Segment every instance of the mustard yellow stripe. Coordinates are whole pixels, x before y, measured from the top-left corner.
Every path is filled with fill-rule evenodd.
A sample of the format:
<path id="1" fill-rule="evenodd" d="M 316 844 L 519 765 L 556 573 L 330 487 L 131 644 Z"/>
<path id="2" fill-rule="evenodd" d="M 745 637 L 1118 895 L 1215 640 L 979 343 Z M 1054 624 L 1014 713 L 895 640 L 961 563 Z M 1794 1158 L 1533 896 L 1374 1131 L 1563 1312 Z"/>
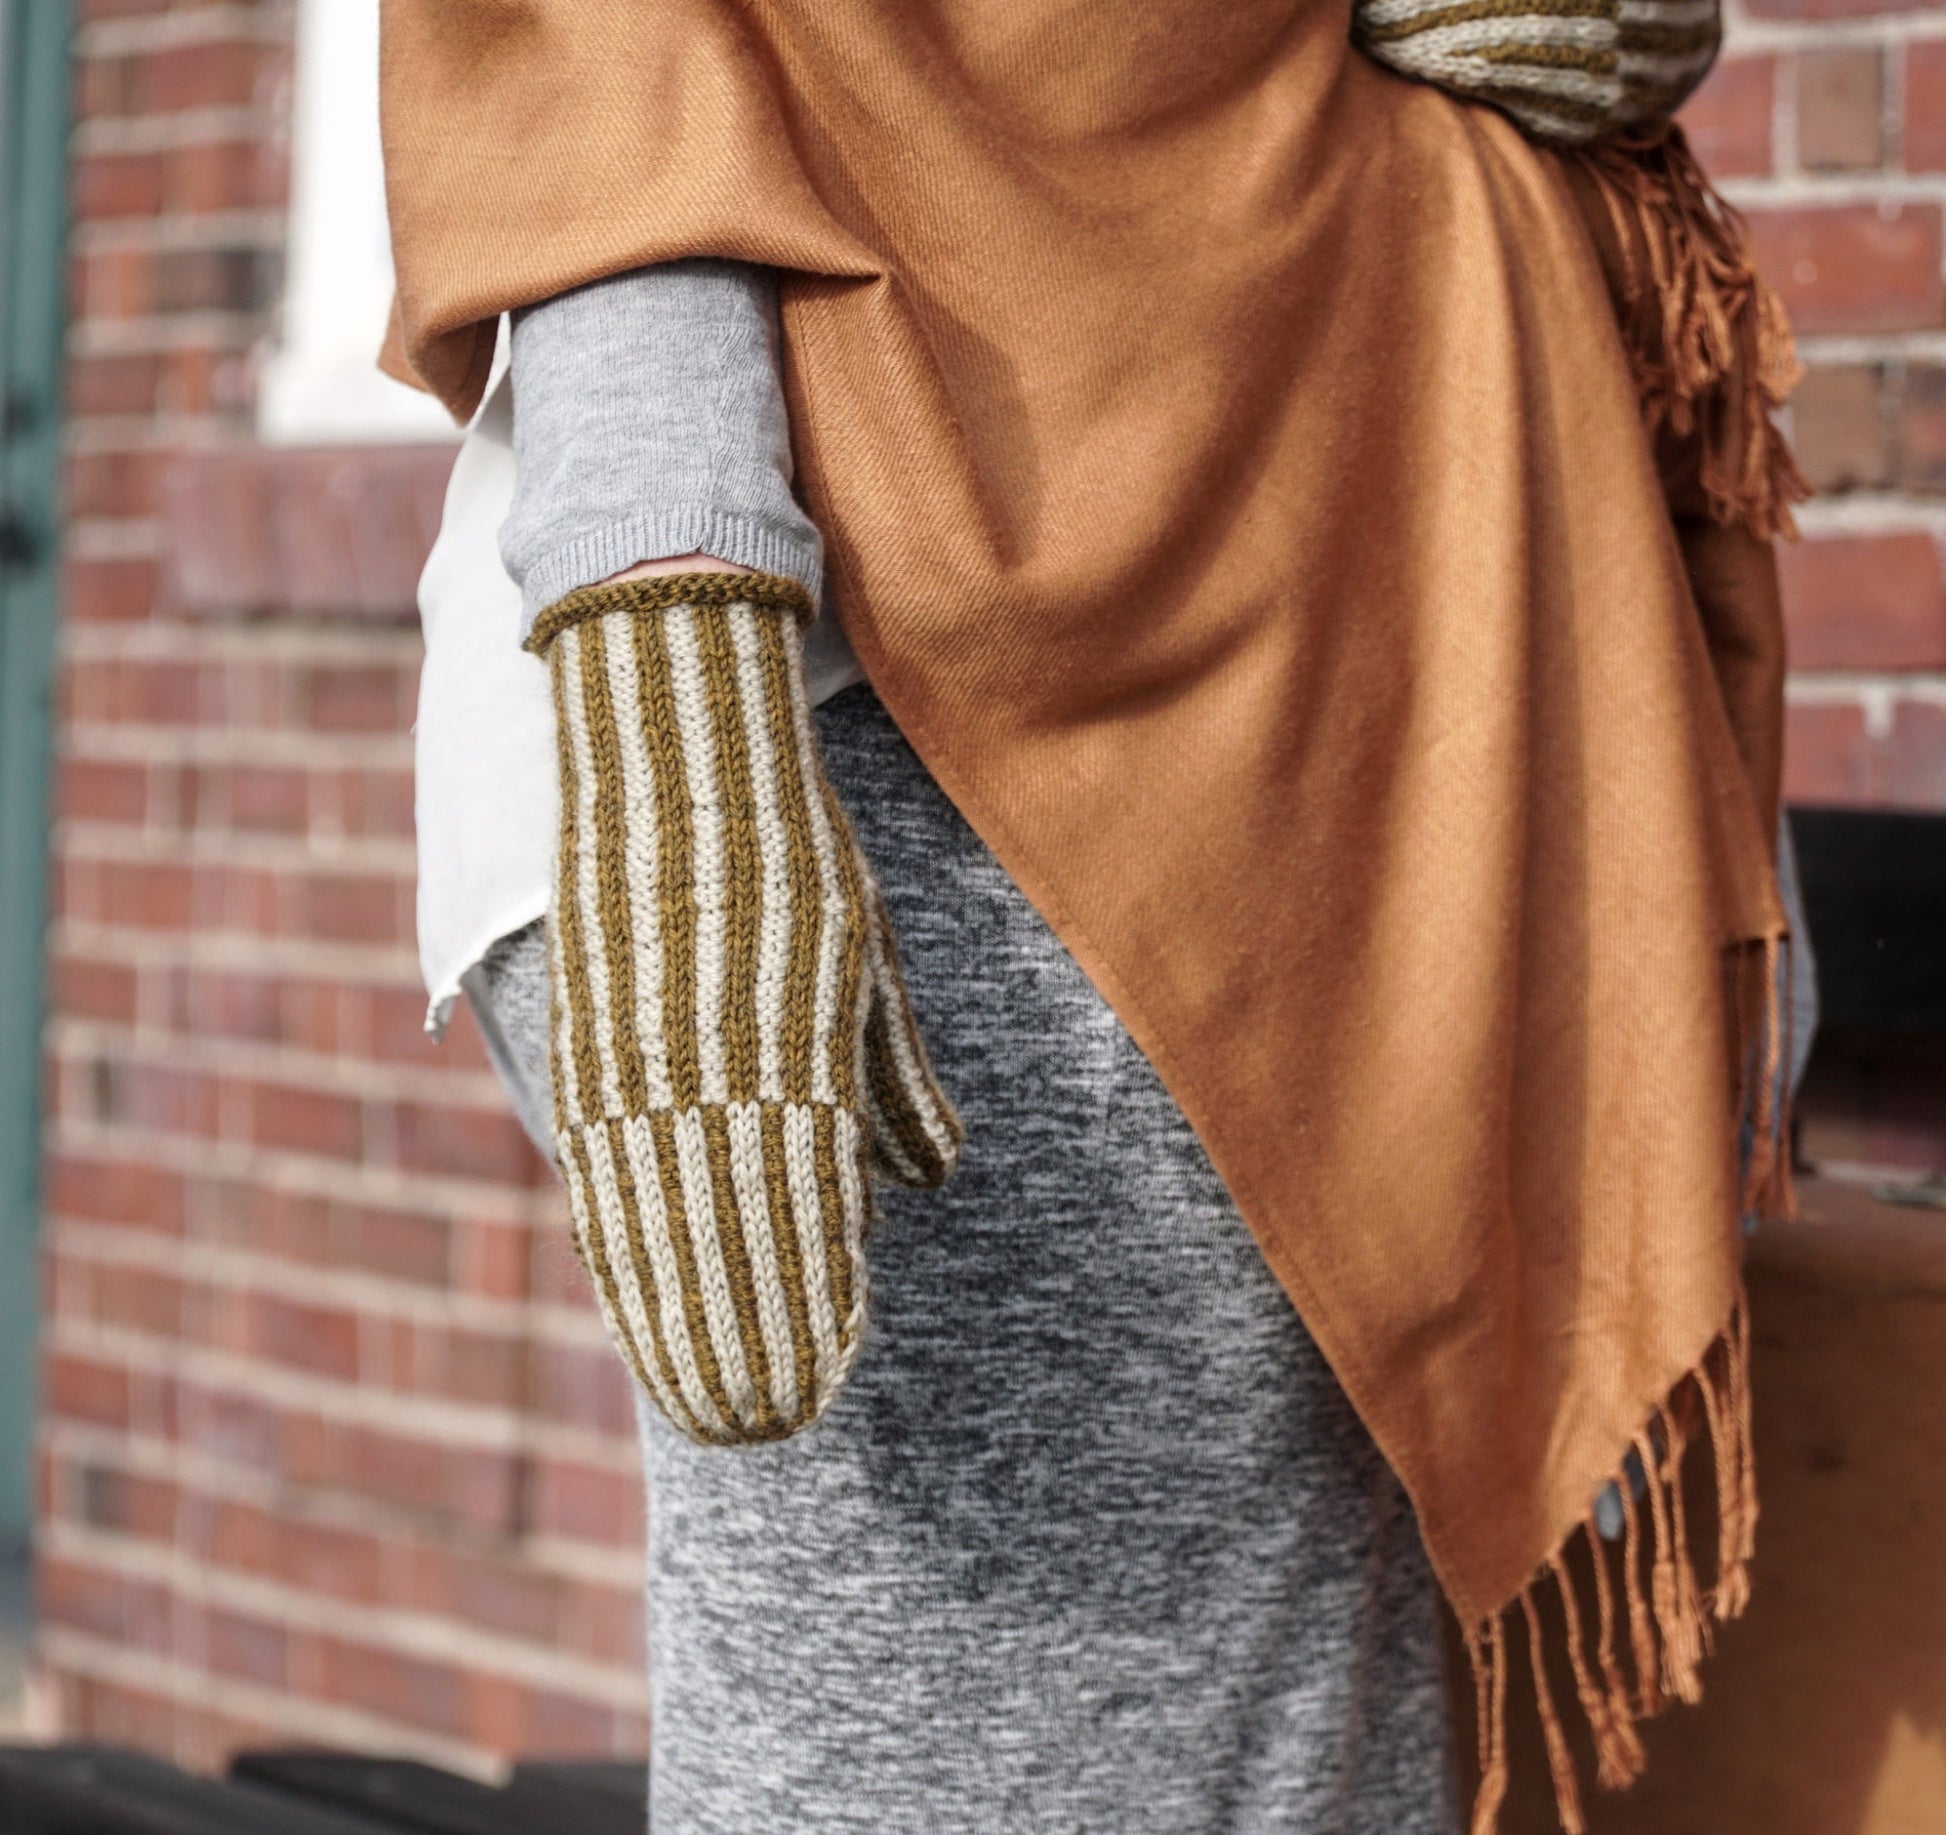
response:
<path id="1" fill-rule="evenodd" d="M 689 786 L 665 633 L 660 618 L 642 617 L 631 621 L 646 740 L 660 821 L 657 898 L 663 945 L 662 1012 L 672 1103 L 681 1108 L 692 1107 L 701 1099 L 696 1001 L 698 917 L 694 859 L 695 845 Z"/>
<path id="2" fill-rule="evenodd" d="M 618 1186 L 627 1245 L 650 1336 L 652 1354 L 665 1392 L 683 1411 L 677 1424 L 693 1435 L 701 1435 L 705 1430 L 682 1399 L 681 1382 L 663 1333 L 655 1277 L 644 1239 L 644 1205 L 636 1188 L 622 1119 L 609 1117 L 604 1123 L 606 1142 Z"/>
<path id="3" fill-rule="evenodd" d="M 722 1422 L 733 1425 L 740 1417 L 733 1407 L 714 1346 L 689 1233 L 690 1227 L 681 1176 L 673 1113 L 657 1109 L 648 1118 L 668 1226 L 668 1240 L 677 1268 L 680 1299 L 694 1359 L 705 1392 Z"/>
<path id="4" fill-rule="evenodd" d="M 598 619 L 581 624 L 580 685 L 586 714 L 588 741 L 595 767 L 593 820 L 596 850 L 597 903 L 609 980 L 610 1008 L 606 1018 L 623 1113 L 640 1114 L 648 1107 L 646 1071 L 636 1024 L 635 951 L 628 879 L 628 811 L 609 675 L 608 640 L 610 627 Z M 626 627 L 616 634 L 627 645 Z"/>
<path id="5" fill-rule="evenodd" d="M 572 721 L 579 719 L 578 699 L 568 678 L 577 646 L 563 643 L 551 653 L 560 777 L 560 802 L 555 919 L 559 933 L 576 1102 L 584 1118 L 600 1113 L 601 1071 L 592 1029 L 591 996 L 579 899 L 579 812 L 580 790 L 574 756 Z M 562 1127 L 567 1125 L 567 1109 L 561 1101 L 557 1084 L 557 1112 Z"/>
<path id="6" fill-rule="evenodd" d="M 1532 43 L 1477 48 L 1466 55 L 1485 63 L 1576 70 L 1595 75 L 1613 75 L 1617 66 L 1617 54 L 1611 49 L 1598 49 L 1571 45 Z"/>
<path id="7" fill-rule="evenodd" d="M 858 1101 L 856 1052 L 845 1048 L 847 1041 L 857 1038 L 860 993 L 866 966 L 865 879 L 860 869 L 858 848 L 847 817 L 828 783 L 821 780 L 820 786 L 838 868 L 844 911 L 844 933 L 835 1003 L 836 1027 L 830 1046 L 833 1099 L 840 1107 L 855 1108 Z"/>
<path id="8" fill-rule="evenodd" d="M 601 1212 L 586 1144 L 585 1130 L 576 1127 L 569 1133 L 569 1175 L 578 1186 L 576 1242 L 584 1263 L 601 1291 L 607 1316 L 614 1322 L 618 1347 L 635 1380 L 652 1395 L 656 1388 L 645 1368 L 622 1305 L 620 1292 L 601 1235 Z M 589 1240 L 582 1241 L 583 1219 Z"/>
<path id="9" fill-rule="evenodd" d="M 724 614 L 696 619 L 698 649 L 709 703 L 721 820 L 725 883 L 724 958 L 722 1028 L 726 1101 L 749 1102 L 759 1098 L 760 1067 L 757 1007 L 757 975 L 762 907 L 762 861 L 736 654 Z"/>
<path id="10" fill-rule="evenodd" d="M 746 1366 L 756 1398 L 754 1428 L 760 1436 L 774 1432 L 781 1425 L 771 1392 L 770 1364 L 761 1321 L 750 1252 L 745 1238 L 730 1160 L 731 1148 L 727 1115 L 722 1108 L 712 1105 L 700 1111 L 714 1203 L 718 1240 Z"/>
<path id="11" fill-rule="evenodd" d="M 543 654 L 559 634 L 579 623 L 616 612 L 645 617 L 678 605 L 694 608 L 743 604 L 769 608 L 808 624 L 816 613 L 806 589 L 794 579 L 768 574 L 732 575 L 714 571 L 597 584 L 577 589 L 542 610 L 522 647 L 535 654 Z"/>
<path id="12" fill-rule="evenodd" d="M 814 1135 L 814 1172 L 819 1195 L 828 1280 L 833 1309 L 841 1333 L 854 1328 L 851 1315 L 855 1302 L 852 1257 L 844 1198 L 838 1172 L 834 1117 L 832 1107 L 820 1103 L 811 1110 Z"/>
<path id="13" fill-rule="evenodd" d="M 1399 42 L 1442 27 L 1498 18 L 1514 23 L 1539 18 L 1585 18 L 1601 20 L 1614 17 L 1614 0 L 1549 0 L 1543 5 L 1534 0 L 1454 0 L 1450 3 L 1388 22 L 1358 25 L 1357 34 L 1362 42 L 1374 44 Z"/>
<path id="14" fill-rule="evenodd" d="M 765 685 L 765 707 L 776 763 L 776 795 L 786 838 L 791 927 L 779 1045 L 783 1091 L 786 1101 L 801 1104 L 811 1101 L 816 1040 L 816 984 L 824 921 L 818 863 L 812 838 L 807 786 L 792 701 L 788 641 L 780 620 L 765 619 L 760 628 L 760 656 Z"/>
<path id="15" fill-rule="evenodd" d="M 791 1328 L 792 1354 L 800 1413 L 808 1416 L 813 1407 L 816 1390 L 816 1354 L 788 1180 L 786 1143 L 783 1110 L 775 1104 L 764 1104 L 760 1111 L 763 1173 L 773 1247 Z"/>

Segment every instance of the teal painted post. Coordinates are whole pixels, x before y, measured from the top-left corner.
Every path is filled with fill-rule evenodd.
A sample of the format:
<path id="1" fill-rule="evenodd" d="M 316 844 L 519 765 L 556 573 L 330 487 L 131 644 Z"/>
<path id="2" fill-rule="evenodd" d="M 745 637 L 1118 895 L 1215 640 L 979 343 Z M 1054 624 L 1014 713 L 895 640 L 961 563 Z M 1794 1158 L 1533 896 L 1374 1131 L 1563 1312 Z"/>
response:
<path id="1" fill-rule="evenodd" d="M 71 15 L 68 0 L 0 0 L 0 298 L 0 1545 L 24 1546 L 31 1531 L 36 1329 L 38 1304 L 39 1100 L 51 695 L 58 610 L 60 411 L 64 342 Z"/>

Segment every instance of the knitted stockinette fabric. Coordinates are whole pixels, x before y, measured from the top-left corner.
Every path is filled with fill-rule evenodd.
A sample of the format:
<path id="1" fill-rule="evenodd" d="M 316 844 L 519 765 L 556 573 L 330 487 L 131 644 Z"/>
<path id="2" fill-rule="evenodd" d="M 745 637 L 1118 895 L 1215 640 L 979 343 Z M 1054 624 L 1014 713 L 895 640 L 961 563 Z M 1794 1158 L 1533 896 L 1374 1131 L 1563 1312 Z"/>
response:
<path id="1" fill-rule="evenodd" d="M 1462 97 L 1495 105 L 1540 140 L 1576 146 L 1664 121 L 1707 74 L 1720 44 L 1719 0 L 1354 0 L 1352 38 L 1361 50 L 1404 75 L 1432 83 Z"/>
<path id="2" fill-rule="evenodd" d="M 550 662 L 559 731 L 560 831 L 550 915 L 554 1129 L 578 1244 L 611 1334 L 644 1391 L 682 1432 L 707 1443 L 775 1441 L 809 1425 L 830 1403 L 857 1358 L 866 1312 L 871 1173 L 930 1187 L 951 1173 L 961 1126 L 933 1079 L 903 989 L 882 901 L 816 756 L 802 676 L 799 622 L 812 612 L 802 586 L 777 576 L 714 573 L 622 582 L 576 590 L 541 613 L 527 646 Z"/>

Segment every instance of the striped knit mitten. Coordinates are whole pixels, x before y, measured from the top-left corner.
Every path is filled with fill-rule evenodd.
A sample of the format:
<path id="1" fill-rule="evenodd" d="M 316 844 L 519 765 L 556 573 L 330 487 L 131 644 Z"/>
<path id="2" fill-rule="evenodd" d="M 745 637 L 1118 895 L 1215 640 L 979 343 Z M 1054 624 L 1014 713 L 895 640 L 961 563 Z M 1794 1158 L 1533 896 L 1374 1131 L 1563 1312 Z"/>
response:
<path id="1" fill-rule="evenodd" d="M 1354 0 L 1353 42 L 1388 67 L 1464 98 L 1496 105 L 1536 139 L 1569 146 L 1662 124 L 1698 84 L 1713 62 L 1720 40 L 1719 0 Z"/>
<path id="2" fill-rule="evenodd" d="M 798 622 L 812 611 L 802 587 L 775 576 L 704 572 L 579 589 L 545 610 L 527 644 L 550 662 L 558 722 L 561 816 L 550 924 L 554 1128 L 578 1243 L 610 1331 L 636 1379 L 680 1430 L 709 1444 L 778 1440 L 809 1424 L 826 1408 L 856 1360 L 864 1321 L 871 1172 L 918 1186 L 938 1185 L 952 1170 L 962 1133 L 933 1078 L 899 978 L 893 939 L 870 871 L 818 762 L 804 689 Z"/>

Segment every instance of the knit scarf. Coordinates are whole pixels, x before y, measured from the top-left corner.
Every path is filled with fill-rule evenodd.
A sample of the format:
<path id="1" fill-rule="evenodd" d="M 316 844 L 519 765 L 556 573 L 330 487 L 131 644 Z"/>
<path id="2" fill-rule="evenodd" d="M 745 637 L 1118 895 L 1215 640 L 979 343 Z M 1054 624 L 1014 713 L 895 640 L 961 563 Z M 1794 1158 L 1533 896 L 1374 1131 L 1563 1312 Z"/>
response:
<path id="1" fill-rule="evenodd" d="M 1350 49 L 1346 0 L 918 0 L 386 1 L 382 97 L 400 297 L 393 360 L 464 414 L 486 378 L 496 314 L 608 273 L 689 255 L 740 258 L 782 270 L 782 344 L 800 489 L 826 537 L 832 600 L 875 688 L 937 779 L 1112 1003 L 1190 1119 L 1272 1268 L 1404 1485 L 1469 1652 L 1481 1711 L 1476 1831 L 1492 1830 L 1507 1783 L 1510 1648 L 1523 1642 L 1564 1828 L 1581 1828 L 1580 1764 L 1616 1785 L 1641 1767 L 1640 1718 L 1695 1693 L 1712 1625 L 1742 1608 L 1756 1517 L 1740 1222 L 1790 1205 L 1777 1093 L 1785 922 L 1773 875 L 1783 650 L 1769 540 L 1801 489 L 1767 417 L 1789 379 L 1788 337 L 1722 209 L 1673 135 L 1586 155 L 1541 152 L 1502 116 L 1386 72 Z M 1626 1521 L 1617 1545 L 1593 1533 L 1594 1499 L 1615 1480 Z"/>

